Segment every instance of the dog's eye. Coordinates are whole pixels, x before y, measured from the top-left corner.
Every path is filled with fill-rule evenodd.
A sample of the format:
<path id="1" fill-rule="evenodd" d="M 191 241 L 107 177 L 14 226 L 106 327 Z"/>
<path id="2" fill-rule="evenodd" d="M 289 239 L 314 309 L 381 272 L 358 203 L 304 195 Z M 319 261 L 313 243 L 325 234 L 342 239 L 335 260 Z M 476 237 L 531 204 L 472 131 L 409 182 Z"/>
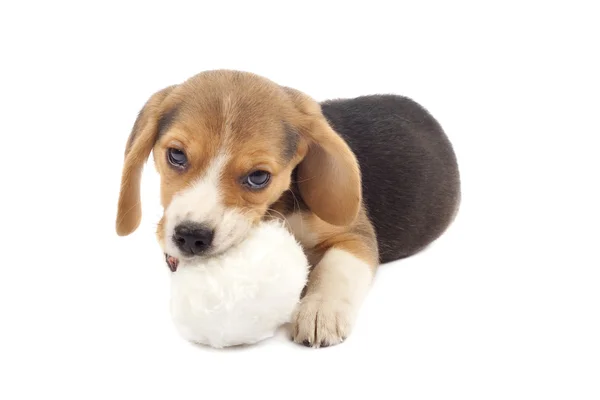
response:
<path id="1" fill-rule="evenodd" d="M 168 148 L 167 155 L 169 163 L 178 168 L 181 168 L 186 166 L 187 162 L 187 158 L 184 152 L 180 150 L 172 148 Z"/>
<path id="2" fill-rule="evenodd" d="M 243 184 L 247 186 L 252 189 L 260 189 L 265 187 L 269 182 L 271 176 L 269 172 L 259 170 L 253 172 L 246 176 L 243 180 Z"/>

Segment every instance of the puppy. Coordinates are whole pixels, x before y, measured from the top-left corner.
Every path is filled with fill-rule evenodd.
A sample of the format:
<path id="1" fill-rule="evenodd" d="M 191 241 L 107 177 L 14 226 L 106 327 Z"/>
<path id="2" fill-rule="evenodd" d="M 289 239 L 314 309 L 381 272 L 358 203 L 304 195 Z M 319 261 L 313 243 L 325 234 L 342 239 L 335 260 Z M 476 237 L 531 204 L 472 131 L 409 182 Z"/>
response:
<path id="1" fill-rule="evenodd" d="M 421 106 L 408 98 L 394 95 L 378 95 L 318 102 L 300 91 L 280 85 L 256 74 L 227 70 L 202 72 L 182 83 L 165 88 L 152 95 L 138 115 L 126 145 L 116 224 L 117 234 L 126 236 L 136 230 L 141 220 L 140 183 L 143 167 L 151 152 L 161 180 L 161 201 L 164 211 L 155 234 L 165 254 L 178 259 L 213 256 L 242 241 L 251 226 L 265 219 L 282 218 L 303 247 L 313 267 L 299 307 L 293 319 L 293 340 L 313 348 L 339 344 L 349 335 L 378 265 L 410 256 L 434 241 L 447 229 L 458 209 L 460 198 L 460 182 L 457 161 L 451 144 L 438 122 Z"/>

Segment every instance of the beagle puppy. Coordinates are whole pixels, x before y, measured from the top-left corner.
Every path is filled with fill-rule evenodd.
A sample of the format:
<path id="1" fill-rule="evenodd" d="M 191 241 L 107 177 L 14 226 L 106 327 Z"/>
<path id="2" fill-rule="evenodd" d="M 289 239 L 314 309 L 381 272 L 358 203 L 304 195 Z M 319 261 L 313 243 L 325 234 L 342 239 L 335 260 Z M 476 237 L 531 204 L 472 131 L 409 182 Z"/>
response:
<path id="1" fill-rule="evenodd" d="M 116 223 L 117 235 L 127 235 L 136 230 L 141 220 L 140 187 L 143 166 L 151 153 L 161 181 L 161 201 L 164 211 L 155 233 L 165 255 L 179 259 L 214 256 L 243 240 L 250 227 L 263 219 L 282 218 L 304 249 L 312 266 L 308 282 L 293 321 L 293 340 L 313 348 L 339 344 L 349 335 L 378 265 L 400 259 L 416 253 L 438 238 L 452 222 L 460 203 L 460 182 L 457 161 L 452 146 L 440 125 L 423 107 L 408 98 L 395 95 L 375 95 L 318 102 L 301 92 L 251 73 L 227 70 L 204 71 L 182 83 L 164 88 L 151 96 L 138 115 L 126 145 Z"/>

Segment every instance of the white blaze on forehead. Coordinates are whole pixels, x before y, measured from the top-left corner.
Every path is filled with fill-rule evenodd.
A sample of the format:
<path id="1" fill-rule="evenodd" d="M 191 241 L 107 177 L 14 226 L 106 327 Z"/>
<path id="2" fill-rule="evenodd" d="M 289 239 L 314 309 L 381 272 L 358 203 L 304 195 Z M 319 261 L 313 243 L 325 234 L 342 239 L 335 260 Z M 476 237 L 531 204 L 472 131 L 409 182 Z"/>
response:
<path id="1" fill-rule="evenodd" d="M 223 204 L 221 186 L 220 187 L 222 173 L 228 159 L 225 154 L 219 154 L 209 165 L 204 174 L 188 187 L 175 195 L 165 212 L 166 221 L 165 226 L 165 251 L 169 254 L 176 257 L 179 255 L 179 251 L 171 239 L 175 228 L 180 223 L 186 221 L 202 224 L 215 231 L 212 246 L 212 252 L 217 253 L 224 251 L 244 238 L 247 234 L 251 226 L 251 222 L 242 211 L 234 208 L 226 208 Z"/>
<path id="2" fill-rule="evenodd" d="M 187 188 L 176 194 L 174 196 L 166 211 L 167 227 L 166 225 L 167 234 L 172 231 L 177 224 L 183 221 L 189 221 L 204 224 L 214 229 L 223 214 L 222 196 L 220 189 L 220 180 L 222 172 L 228 158 L 223 154 L 219 154 L 209 165 L 204 174 L 200 177 Z"/>

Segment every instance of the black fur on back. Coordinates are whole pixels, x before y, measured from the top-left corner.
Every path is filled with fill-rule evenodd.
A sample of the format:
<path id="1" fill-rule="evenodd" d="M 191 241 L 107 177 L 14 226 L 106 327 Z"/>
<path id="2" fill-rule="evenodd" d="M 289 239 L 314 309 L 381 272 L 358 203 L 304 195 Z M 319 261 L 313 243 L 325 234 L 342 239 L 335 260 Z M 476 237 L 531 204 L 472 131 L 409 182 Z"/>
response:
<path id="1" fill-rule="evenodd" d="M 329 100 L 321 103 L 323 113 L 331 125 L 347 142 L 356 155 L 361 168 L 364 200 L 368 215 L 374 226 L 377 236 L 381 262 L 385 263 L 409 256 L 419 251 L 438 238 L 452 222 L 460 202 L 460 179 L 456 157 L 451 143 L 440 125 L 426 109 L 411 99 L 396 95 L 373 95 L 349 99 Z"/>

